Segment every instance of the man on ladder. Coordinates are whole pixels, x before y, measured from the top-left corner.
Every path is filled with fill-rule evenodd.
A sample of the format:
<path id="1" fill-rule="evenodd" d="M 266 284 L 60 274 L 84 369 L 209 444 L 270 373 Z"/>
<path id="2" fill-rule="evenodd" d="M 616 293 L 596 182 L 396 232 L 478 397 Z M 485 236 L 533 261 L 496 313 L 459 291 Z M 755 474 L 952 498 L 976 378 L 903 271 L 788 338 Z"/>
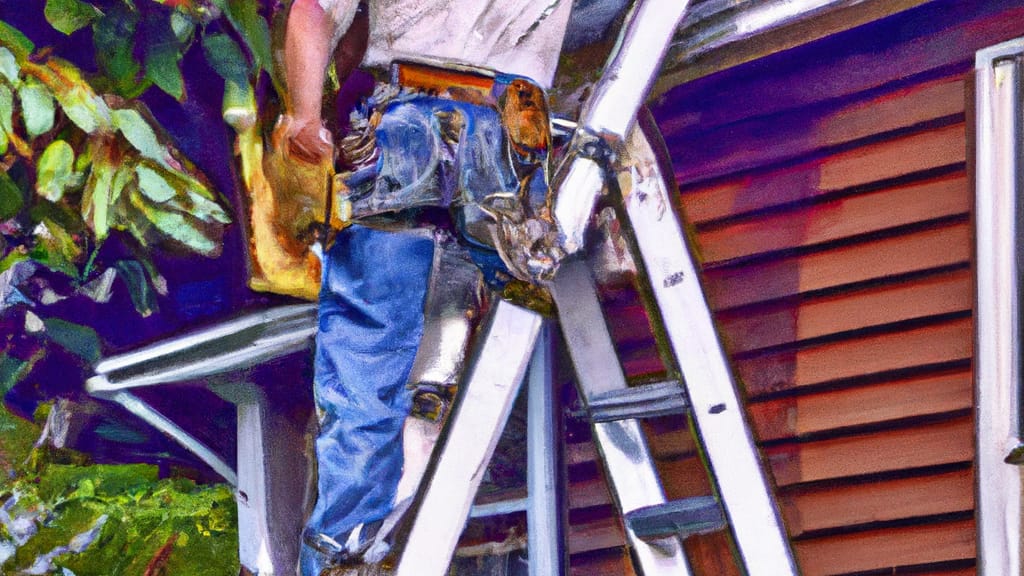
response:
<path id="1" fill-rule="evenodd" d="M 561 252 L 547 203 L 547 166 L 550 138 L 544 89 L 551 87 L 570 15 L 571 2 L 379 1 L 362 7 L 353 0 L 295 0 L 288 19 L 286 62 L 291 107 L 278 128 L 293 158 L 317 163 L 332 154 L 331 135 L 320 124 L 324 71 L 339 39 L 350 62 L 365 50 L 364 65 L 385 73 L 396 60 L 428 61 L 431 65 L 405 64 L 389 82 L 379 85 L 367 111 L 364 138 L 376 138 L 376 152 L 364 158 L 349 157 L 342 142 L 344 161 L 356 168 L 344 184 L 346 194 L 332 198 L 339 211 L 351 213 L 351 224 L 337 234 L 323 262 L 315 383 L 320 429 L 317 441 L 318 500 L 303 535 L 302 574 L 317 576 L 326 566 L 360 559 L 379 560 L 384 549 L 369 547 L 393 505 L 403 466 L 401 433 L 419 386 L 422 399 L 446 395 L 456 380 L 470 327 L 465 318 L 473 314 L 481 274 L 490 288 L 500 291 L 513 275 L 528 282 L 552 272 Z M 425 337 L 445 339 L 441 358 L 436 341 L 424 341 L 424 310 L 463 322 Z M 611 17 L 622 9 L 612 5 Z"/>
<path id="2" fill-rule="evenodd" d="M 399 481 L 403 474 L 417 484 L 422 467 L 403 460 L 401 436 L 415 402 L 436 417 L 459 374 L 482 279 L 495 293 L 514 283 L 545 284 L 555 280 L 565 254 L 578 251 L 616 146 L 622 146 L 686 2 L 649 1 L 632 9 L 607 81 L 595 86 L 551 189 L 560 197 L 548 193 L 552 143 L 545 90 L 551 88 L 573 6 L 568 0 L 491 2 L 475 0 L 379 0 L 362 7 L 354 0 L 295 0 L 289 17 L 285 59 L 291 102 L 276 131 L 292 156 L 304 162 L 321 162 L 333 154 L 332 138 L 320 123 L 322 83 L 329 56 L 341 38 L 341 53 L 369 68 L 391 73 L 390 81 L 380 83 L 340 149 L 351 170 L 330 195 L 328 220 L 347 222 L 324 255 L 314 382 L 320 426 L 317 442 L 318 499 L 302 536 L 301 575 L 317 576 L 332 566 L 381 560 L 387 552 L 386 534 L 402 508 Z M 674 536 L 642 552 L 640 563 L 664 574 L 689 572 Z M 589 287 L 569 273 L 551 287 L 557 300 L 565 301 L 568 289 Z M 398 573 L 415 573 L 404 558 Z M 623 7 L 607 1 L 613 16 Z M 419 437 L 436 437 L 436 427 Z M 791 571 L 791 558 L 780 560 Z M 522 345 L 532 348 L 532 335 Z"/>

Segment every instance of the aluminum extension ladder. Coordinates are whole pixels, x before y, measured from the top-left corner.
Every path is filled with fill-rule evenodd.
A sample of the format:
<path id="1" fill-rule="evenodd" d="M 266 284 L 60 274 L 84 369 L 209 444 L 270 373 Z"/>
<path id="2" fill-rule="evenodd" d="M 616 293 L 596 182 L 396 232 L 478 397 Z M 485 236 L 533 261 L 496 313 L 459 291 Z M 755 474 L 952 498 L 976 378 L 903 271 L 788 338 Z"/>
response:
<path id="1" fill-rule="evenodd" d="M 558 321 L 576 371 L 578 387 L 592 422 L 593 430 L 638 572 L 647 576 L 691 574 L 680 540 L 685 536 L 730 526 L 747 574 L 773 576 L 797 574 L 790 547 L 738 397 L 736 385 L 700 285 L 697 269 L 659 166 L 641 190 L 633 190 L 623 198 L 625 223 L 633 232 L 642 272 L 647 277 L 672 350 L 685 381 L 628 387 L 607 329 L 588 264 L 582 257 L 565 261 L 549 288 L 558 308 Z M 427 480 L 421 484 L 420 503 L 397 564 L 397 576 L 439 576 L 446 573 L 485 470 L 504 427 L 544 321 L 540 314 L 501 300 L 492 310 L 462 383 L 464 393 L 455 406 Z M 691 415 L 717 490 L 717 498 L 704 497 L 667 503 L 638 419 L 686 412 Z M 560 574 L 565 564 L 553 566 L 531 553 L 531 576 Z M 655 155 L 638 130 L 630 140 L 630 148 L 649 158 Z"/>
<path id="2" fill-rule="evenodd" d="M 576 370 L 578 387 L 593 422 L 594 433 L 638 570 L 646 576 L 691 574 L 679 536 L 728 523 L 748 574 L 771 576 L 797 574 L 792 552 L 737 393 L 737 388 L 700 284 L 698 270 L 674 209 L 675 201 L 666 185 L 668 172 L 636 121 L 668 47 L 687 7 L 686 0 L 639 0 L 631 10 L 602 78 L 595 84 L 574 127 L 568 168 L 556 175 L 553 214 L 571 257 L 563 264 L 548 287 L 559 311 L 559 323 Z M 542 323 L 541 315 L 502 301 L 492 309 L 483 338 L 461 384 L 463 396 L 452 415 L 427 482 L 421 483 L 418 509 L 397 565 L 397 576 L 439 576 L 445 573 L 485 469 L 504 426 Z M 649 286 L 668 341 L 683 381 L 648 387 L 629 388 L 619 365 L 587 264 L 580 255 L 598 196 L 624 179 L 631 189 L 621 189 L 623 228 L 632 231 L 640 280 Z M 667 502 L 637 418 L 686 410 L 690 414 L 717 490 L 718 498 Z M 565 566 L 532 564 L 530 576 L 557 576 Z"/>

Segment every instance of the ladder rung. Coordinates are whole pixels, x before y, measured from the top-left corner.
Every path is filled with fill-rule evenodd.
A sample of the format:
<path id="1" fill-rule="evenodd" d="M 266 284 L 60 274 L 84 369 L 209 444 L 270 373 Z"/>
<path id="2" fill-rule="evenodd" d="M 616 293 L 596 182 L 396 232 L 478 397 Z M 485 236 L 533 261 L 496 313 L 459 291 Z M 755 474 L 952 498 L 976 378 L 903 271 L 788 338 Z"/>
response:
<path id="1" fill-rule="evenodd" d="M 626 524 L 639 538 L 647 540 L 674 535 L 679 535 L 684 538 L 690 535 L 712 532 L 723 529 L 726 524 L 721 508 L 714 496 L 703 496 L 683 499 L 637 509 L 626 514 L 625 519 Z"/>
<path id="2" fill-rule="evenodd" d="M 607 422 L 633 418 L 646 418 L 685 413 L 689 406 L 682 383 L 675 381 L 668 381 L 659 383 L 638 386 L 601 393 L 592 397 L 588 404 L 591 421 L 596 422 Z"/>

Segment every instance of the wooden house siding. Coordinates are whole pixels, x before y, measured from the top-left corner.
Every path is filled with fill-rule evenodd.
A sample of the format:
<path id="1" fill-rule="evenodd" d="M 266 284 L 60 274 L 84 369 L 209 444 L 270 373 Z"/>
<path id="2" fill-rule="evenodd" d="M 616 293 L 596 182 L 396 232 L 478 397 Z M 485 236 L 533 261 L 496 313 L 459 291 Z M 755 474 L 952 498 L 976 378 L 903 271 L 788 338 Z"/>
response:
<path id="1" fill-rule="evenodd" d="M 969 173 L 971 74 L 975 50 L 1024 34 L 1024 8 L 1011 2 L 932 2 L 920 8 L 677 87 L 663 95 L 653 108 L 673 161 L 683 212 L 703 264 L 703 281 L 725 344 L 742 383 L 753 428 L 777 487 L 778 499 L 802 574 L 975 574 L 973 375 L 973 184 Z M 612 518 L 595 512 L 609 500 L 596 471 L 576 475 L 571 494 L 573 574 L 628 574 L 621 550 L 621 530 Z M 653 423 L 653 444 L 670 498 L 710 493 L 696 450 L 683 430 Z M 660 366 L 641 311 L 628 303 L 617 310 L 612 323 L 633 373 L 656 373 Z M 698 575 L 738 574 L 725 534 L 712 534 L 687 541 Z M 569 448 L 577 468 L 592 465 L 593 453 L 585 444 Z"/>

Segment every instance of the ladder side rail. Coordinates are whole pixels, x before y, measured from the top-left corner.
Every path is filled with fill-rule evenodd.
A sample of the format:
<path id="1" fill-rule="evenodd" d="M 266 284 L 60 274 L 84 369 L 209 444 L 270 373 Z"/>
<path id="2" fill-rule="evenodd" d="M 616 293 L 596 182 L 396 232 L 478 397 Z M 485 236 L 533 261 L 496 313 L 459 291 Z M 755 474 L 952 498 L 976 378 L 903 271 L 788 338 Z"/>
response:
<path id="1" fill-rule="evenodd" d="M 641 116 L 643 127 L 632 132 L 621 168 L 632 176 L 631 189 L 622 190 L 627 222 L 633 233 L 673 350 L 684 378 L 695 422 L 738 547 L 750 575 L 778 576 L 797 573 L 787 534 L 773 496 L 772 485 L 764 468 L 746 418 L 729 361 L 719 339 L 712 314 L 701 285 L 697 266 L 676 212 L 676 198 L 670 195 L 666 175 L 671 176 L 644 133 L 658 134 L 649 117 Z"/>
<path id="2" fill-rule="evenodd" d="M 568 253 L 573 253 L 584 247 L 584 236 L 588 228 L 596 199 L 604 187 L 603 160 L 587 153 L 594 143 L 617 144 L 625 140 L 652 86 L 665 54 L 688 5 L 688 0 L 637 0 L 633 6 L 600 80 L 593 85 L 591 95 L 584 104 L 574 136 L 574 150 L 560 169 L 553 185 L 555 195 L 553 214 L 563 238 L 563 246 Z"/>
<path id="3" fill-rule="evenodd" d="M 122 371 L 133 372 L 164 369 L 173 364 L 185 364 L 231 347 L 238 348 L 273 337 L 297 331 L 297 327 L 316 327 L 317 313 L 315 304 L 297 304 L 281 306 L 253 312 L 175 337 L 168 338 L 132 351 L 105 358 L 96 364 L 95 372 L 99 374 L 109 374 Z"/>
<path id="4" fill-rule="evenodd" d="M 568 559 L 565 527 L 567 519 L 565 474 L 561 446 L 561 428 L 554 387 L 553 369 L 552 330 L 550 324 L 544 324 L 535 347 L 528 374 L 527 441 L 527 473 L 528 493 L 527 526 L 529 569 L 530 576 L 562 576 L 568 572 Z"/>
<path id="5" fill-rule="evenodd" d="M 627 384 L 603 316 L 589 268 L 582 259 L 572 259 L 563 263 L 550 288 L 558 308 L 561 328 L 575 368 L 580 391 L 585 403 L 599 394 L 626 389 Z M 622 514 L 650 506 L 665 503 L 666 499 L 642 429 L 637 419 L 628 419 L 593 424 L 595 439 L 603 459 L 613 495 Z M 642 574 L 646 576 L 671 575 L 690 575 L 691 571 L 678 537 L 670 536 L 651 541 L 643 540 L 627 526 L 626 531 L 627 539 Z"/>
<path id="6" fill-rule="evenodd" d="M 224 334 L 207 342 L 202 347 L 193 347 L 172 355 L 149 355 L 140 351 L 129 354 L 131 362 L 123 362 L 118 369 L 106 371 L 102 369 L 107 361 L 100 362 L 96 369 L 97 376 L 87 380 L 86 387 L 89 392 L 107 392 L 169 383 L 191 381 L 253 367 L 279 358 L 310 349 L 317 330 L 315 318 L 304 317 L 277 322 L 269 321 L 245 331 Z M 217 325 L 214 329 L 221 330 L 225 325 Z"/>
<path id="7" fill-rule="evenodd" d="M 234 468 L 204 443 L 130 392 L 120 391 L 109 393 L 92 393 L 97 397 L 115 402 L 127 410 L 166 435 L 194 454 L 216 472 L 223 477 L 225 481 L 233 487 L 237 488 L 239 481 Z"/>
<path id="8" fill-rule="evenodd" d="M 303 472 L 309 469 L 308 455 L 304 449 L 308 423 L 287 410 L 282 410 L 275 401 L 251 382 L 238 382 L 229 399 L 237 405 L 237 494 L 239 561 L 254 574 L 282 576 L 293 573 L 299 557 L 299 539 L 295 536 L 302 532 L 306 511 L 307 477 Z"/>
<path id="9" fill-rule="evenodd" d="M 485 330 L 479 335 L 476 353 L 460 386 L 459 398 L 441 439 L 442 445 L 425 477 L 430 479 L 421 488 L 420 501 L 397 566 L 395 576 L 443 576 L 446 572 L 471 509 L 472 503 L 509 415 L 527 367 L 542 324 L 541 315 L 499 299 L 492 309 Z"/>

